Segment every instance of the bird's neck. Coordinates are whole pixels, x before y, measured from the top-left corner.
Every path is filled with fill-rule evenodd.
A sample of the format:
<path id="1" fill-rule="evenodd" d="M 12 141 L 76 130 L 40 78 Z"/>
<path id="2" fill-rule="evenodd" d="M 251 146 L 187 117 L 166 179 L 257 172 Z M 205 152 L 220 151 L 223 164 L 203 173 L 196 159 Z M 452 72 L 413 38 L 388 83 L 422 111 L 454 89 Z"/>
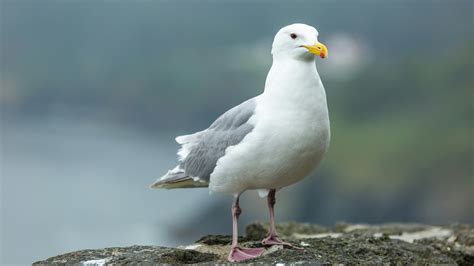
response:
<path id="1" fill-rule="evenodd" d="M 320 77 L 317 71 L 314 59 L 312 60 L 298 60 L 286 58 L 275 58 L 266 80 L 265 90 L 263 96 L 284 101 L 297 103 L 303 101 L 307 98 L 324 98 L 325 102 L 325 95 L 324 88 L 321 82 Z"/>

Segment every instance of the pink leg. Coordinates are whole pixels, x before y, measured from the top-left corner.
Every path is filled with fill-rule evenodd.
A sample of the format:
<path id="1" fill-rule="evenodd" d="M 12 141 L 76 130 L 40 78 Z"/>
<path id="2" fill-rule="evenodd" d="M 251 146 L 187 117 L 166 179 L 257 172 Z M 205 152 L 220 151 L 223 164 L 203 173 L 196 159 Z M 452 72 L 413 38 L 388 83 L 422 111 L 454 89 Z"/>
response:
<path id="1" fill-rule="evenodd" d="M 233 234 L 231 250 L 227 259 L 231 262 L 237 262 L 245 260 L 254 258 L 260 256 L 266 250 L 263 248 L 244 248 L 238 246 L 238 220 L 240 213 L 241 215 L 241 210 L 239 204 L 239 199 L 240 194 L 235 195 L 234 203 L 232 207 L 233 225 Z"/>
<path id="2" fill-rule="evenodd" d="M 276 196 L 275 198 L 276 191 L 275 189 L 271 189 L 267 197 L 267 201 L 270 215 L 270 227 L 268 235 L 265 239 L 262 240 L 262 244 L 265 245 L 269 246 L 276 245 L 281 245 L 289 247 L 298 249 L 302 249 L 303 248 L 296 247 L 293 245 L 287 242 L 282 241 L 277 235 L 276 230 L 275 223 L 274 206 L 276 202 Z"/>

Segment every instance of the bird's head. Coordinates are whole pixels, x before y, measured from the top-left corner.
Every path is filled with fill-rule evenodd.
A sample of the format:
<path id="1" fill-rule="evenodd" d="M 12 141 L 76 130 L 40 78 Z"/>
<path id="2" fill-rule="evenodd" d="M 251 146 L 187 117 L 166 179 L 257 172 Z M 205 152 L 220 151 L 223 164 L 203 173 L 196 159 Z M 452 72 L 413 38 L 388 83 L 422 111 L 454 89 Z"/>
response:
<path id="1" fill-rule="evenodd" d="M 313 60 L 315 55 L 325 59 L 328 55 L 328 51 L 326 46 L 318 41 L 318 32 L 314 27 L 304 24 L 293 24 L 286 26 L 279 30 L 276 35 L 272 47 L 272 55 L 275 57 L 291 57 L 296 59 Z"/>

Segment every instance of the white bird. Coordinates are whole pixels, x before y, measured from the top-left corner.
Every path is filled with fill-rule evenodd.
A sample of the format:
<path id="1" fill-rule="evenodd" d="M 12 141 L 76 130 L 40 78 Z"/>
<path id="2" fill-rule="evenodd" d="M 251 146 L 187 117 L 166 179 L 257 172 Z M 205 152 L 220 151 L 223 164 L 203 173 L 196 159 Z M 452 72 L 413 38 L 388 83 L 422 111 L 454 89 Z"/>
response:
<path id="1" fill-rule="evenodd" d="M 245 190 L 258 190 L 259 195 L 267 198 L 270 215 L 270 228 L 268 236 L 262 241 L 263 245 L 292 245 L 279 239 L 275 229 L 274 214 L 275 194 L 278 190 L 301 180 L 312 172 L 319 164 L 328 148 L 330 140 L 330 127 L 326 94 L 315 64 L 315 55 L 324 58 L 328 55 L 327 47 L 318 41 L 318 31 L 313 27 L 303 24 L 292 24 L 279 30 L 274 39 L 271 52 L 274 60 L 267 77 L 263 93 L 227 111 L 206 129 L 190 135 L 179 136 L 175 139 L 182 146 L 178 152 L 179 164 L 150 186 L 154 188 L 175 188 L 208 187 L 213 191 L 234 194 L 234 201 L 232 206 L 233 222 L 233 239 L 228 261 L 241 261 L 259 256 L 264 252 L 265 248 L 244 248 L 238 246 L 237 222 L 241 211 L 239 205 L 239 197 Z"/>

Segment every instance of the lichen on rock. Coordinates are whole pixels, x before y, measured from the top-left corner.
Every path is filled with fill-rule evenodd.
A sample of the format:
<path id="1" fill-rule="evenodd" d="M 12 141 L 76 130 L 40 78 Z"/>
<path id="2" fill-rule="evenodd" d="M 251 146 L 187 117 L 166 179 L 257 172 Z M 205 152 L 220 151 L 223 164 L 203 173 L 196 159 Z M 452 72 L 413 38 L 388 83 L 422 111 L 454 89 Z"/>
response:
<path id="1" fill-rule="evenodd" d="M 272 263 L 369 264 L 394 263 L 445 264 L 474 265 L 474 226 L 465 224 L 445 226 L 432 226 L 416 224 L 394 224 L 376 225 L 354 224 L 338 224 L 332 228 L 328 228 L 317 225 L 291 222 L 277 225 L 278 233 L 287 241 L 304 249 L 300 250 L 275 246 L 267 249 L 263 256 L 247 261 L 254 263 Z M 202 237 L 195 243 L 174 248 L 153 246 L 137 246 L 76 251 L 57 256 L 41 261 L 35 262 L 34 265 L 63 264 L 83 264 L 87 265 L 141 263 L 193 264 L 208 263 L 224 263 L 230 248 L 231 236 L 211 235 Z M 258 222 L 247 225 L 246 236 L 239 238 L 241 245 L 249 247 L 262 247 L 260 240 L 266 236 L 268 224 Z"/>

